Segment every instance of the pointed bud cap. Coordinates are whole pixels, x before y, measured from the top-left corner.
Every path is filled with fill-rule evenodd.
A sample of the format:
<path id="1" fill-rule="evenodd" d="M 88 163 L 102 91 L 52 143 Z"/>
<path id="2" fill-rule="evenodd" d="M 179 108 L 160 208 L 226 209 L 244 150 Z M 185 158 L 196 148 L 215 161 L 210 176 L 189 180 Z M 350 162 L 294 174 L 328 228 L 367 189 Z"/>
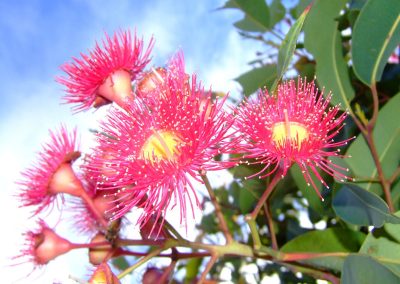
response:
<path id="1" fill-rule="evenodd" d="M 91 284 L 119 284 L 121 283 L 118 278 L 111 270 L 109 266 L 105 263 L 104 263 L 100 265 L 99 265 L 94 272 L 88 283 Z"/>

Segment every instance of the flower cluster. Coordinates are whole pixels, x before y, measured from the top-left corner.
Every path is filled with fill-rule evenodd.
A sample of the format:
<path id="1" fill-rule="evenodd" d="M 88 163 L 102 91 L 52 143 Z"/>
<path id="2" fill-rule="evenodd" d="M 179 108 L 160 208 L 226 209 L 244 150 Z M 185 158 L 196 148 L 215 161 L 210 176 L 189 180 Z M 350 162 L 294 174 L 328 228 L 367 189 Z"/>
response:
<path id="1" fill-rule="evenodd" d="M 91 234 L 91 242 L 87 244 L 73 244 L 59 236 L 41 221 L 39 232 L 27 233 L 30 246 L 22 252 L 31 256 L 35 264 L 41 265 L 74 248 L 88 248 L 90 262 L 98 267 L 90 281 L 95 284 L 98 279 L 108 279 L 112 283 L 120 282 L 105 263 L 110 257 L 127 251 L 117 248 L 121 244 L 120 231 L 123 217 L 135 207 L 140 212 L 137 223 L 141 230 L 143 242 L 167 238 L 170 233 L 163 225 L 172 207 L 178 207 L 180 211 L 180 224 L 186 224 L 189 211 L 194 215 L 194 206 L 200 206 L 193 182 L 204 183 L 207 171 L 227 169 L 241 162 L 263 164 L 263 170 L 249 177 L 258 176 L 263 178 L 276 172 L 283 177 L 294 162 L 299 165 L 306 181 L 318 191 L 313 176 L 326 186 L 319 169 L 338 179 L 348 179 L 345 170 L 331 161 L 330 157 L 342 157 L 336 148 L 345 145 L 348 141 L 334 141 L 335 137 L 343 126 L 347 113 L 341 113 L 338 106 L 330 107 L 330 95 L 326 98 L 310 83 L 290 81 L 279 86 L 276 95 L 271 95 L 266 91 L 260 91 L 256 98 L 247 100 L 230 114 L 225 106 L 228 96 L 216 100 L 210 90 L 206 90 L 194 75 L 187 74 L 182 51 L 174 56 L 166 66 L 146 69 L 153 44 L 152 38 L 146 50 L 142 41 L 128 32 L 118 32 L 111 37 L 107 35 L 102 47 L 96 43 L 95 48 L 86 55 L 62 66 L 68 77 L 58 77 L 59 82 L 66 86 L 65 102 L 73 104 L 76 111 L 99 107 L 112 102 L 96 136 L 96 144 L 84 158 L 78 174 L 71 164 L 81 156 L 77 146 L 76 129 L 70 135 L 63 125 L 59 132 L 50 132 L 51 139 L 40 154 L 36 165 L 22 173 L 24 179 L 19 182 L 20 190 L 19 197 L 23 206 L 35 206 L 34 215 L 57 203 L 57 196 L 71 196 L 76 199 L 72 207 L 77 214 L 74 223 L 81 233 Z M 226 159 L 230 154 L 237 154 L 234 158 Z"/>
<path id="2" fill-rule="evenodd" d="M 108 117 L 101 125 L 102 130 L 98 137 L 99 144 L 94 150 L 97 154 L 86 164 L 89 172 L 93 173 L 92 178 L 98 183 L 98 188 L 106 191 L 117 189 L 113 194 L 117 195 L 115 218 L 122 216 L 133 207 L 143 208 L 143 213 L 139 219 L 139 224 L 145 224 L 154 213 L 157 219 L 165 215 L 168 208 L 179 205 L 181 213 L 181 223 L 185 217 L 188 205 L 192 208 L 192 200 L 198 205 L 198 201 L 190 178 L 201 181 L 200 175 L 205 171 L 226 168 L 230 163 L 219 162 L 213 159 L 217 155 L 228 151 L 229 129 L 231 123 L 222 108 L 225 100 L 213 102 L 211 96 L 211 92 L 207 92 L 197 83 L 195 75 L 190 79 L 184 69 L 182 54 L 178 54 L 171 62 L 162 80 L 151 90 L 152 94 L 145 95 L 148 104 L 143 104 L 142 100 L 137 101 L 124 110 L 116 108 L 110 110 Z"/>

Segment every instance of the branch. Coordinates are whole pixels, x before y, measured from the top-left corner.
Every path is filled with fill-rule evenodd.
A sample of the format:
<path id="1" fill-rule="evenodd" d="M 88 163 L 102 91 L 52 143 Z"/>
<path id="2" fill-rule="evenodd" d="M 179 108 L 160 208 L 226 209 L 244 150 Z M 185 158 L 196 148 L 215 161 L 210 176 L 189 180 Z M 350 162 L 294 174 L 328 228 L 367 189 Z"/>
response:
<path id="1" fill-rule="evenodd" d="M 255 220 L 260 210 L 266 201 L 281 178 L 281 173 L 279 172 L 277 172 L 269 184 L 261 197 L 258 202 L 254 210 L 250 214 L 246 216 L 246 219 L 249 220 L 253 219 Z"/>
<path id="2" fill-rule="evenodd" d="M 199 280 L 197 283 L 198 284 L 199 284 L 203 283 L 206 279 L 207 275 L 215 263 L 218 259 L 218 256 L 216 255 L 212 255 L 211 258 L 207 264 L 207 265 L 204 271 L 203 271 Z"/>
<path id="3" fill-rule="evenodd" d="M 169 248 L 170 247 L 166 246 L 164 247 L 158 248 L 148 254 L 133 265 L 129 267 L 122 272 L 117 276 L 119 278 L 117 279 L 122 279 L 124 277 L 129 274 L 138 267 L 146 262 L 163 251 Z"/>
<path id="4" fill-rule="evenodd" d="M 266 216 L 268 229 L 269 229 L 269 233 L 271 238 L 272 248 L 276 250 L 278 250 L 278 245 L 276 237 L 275 230 L 271 213 L 270 208 L 268 203 L 270 203 L 267 200 L 266 203 L 264 205 L 264 212 Z"/>
<path id="5" fill-rule="evenodd" d="M 221 208 L 218 202 L 208 179 L 206 175 L 205 174 L 201 174 L 202 179 L 209 194 L 211 200 L 215 208 L 215 210 L 219 223 L 220 228 L 224 235 L 226 239 L 227 244 L 229 244 L 233 242 L 233 238 L 229 230 L 226 222 L 222 213 Z"/>
<path id="6" fill-rule="evenodd" d="M 391 213 L 394 213 L 394 208 L 391 195 L 390 188 L 391 184 L 385 176 L 383 170 L 381 162 L 377 150 L 374 139 L 373 133 L 376 123 L 378 117 L 379 107 L 379 102 L 378 95 L 375 83 L 371 85 L 371 89 L 373 98 L 373 114 L 371 119 L 366 127 L 366 133 L 362 132 L 366 140 L 372 155 L 377 171 L 378 175 L 385 197 L 388 206 Z"/>

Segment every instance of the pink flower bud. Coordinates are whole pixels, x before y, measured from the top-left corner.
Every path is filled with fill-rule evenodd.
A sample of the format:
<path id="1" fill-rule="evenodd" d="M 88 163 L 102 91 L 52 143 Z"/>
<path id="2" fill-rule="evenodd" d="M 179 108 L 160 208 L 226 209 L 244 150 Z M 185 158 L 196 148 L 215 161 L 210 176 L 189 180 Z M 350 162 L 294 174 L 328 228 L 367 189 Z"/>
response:
<path id="1" fill-rule="evenodd" d="M 107 263 L 101 263 L 96 269 L 89 280 L 88 284 L 120 284 L 120 282 L 118 278 L 111 270 Z"/>
<path id="2" fill-rule="evenodd" d="M 110 245 L 112 244 L 108 244 L 106 245 L 98 246 L 90 248 L 89 251 L 89 259 L 90 263 L 94 265 L 98 265 L 106 261 L 110 258 L 111 258 L 115 249 Z M 91 243 L 91 244 L 95 243 L 108 242 L 106 239 L 104 234 L 100 233 L 99 233 L 94 237 L 92 238 Z"/>

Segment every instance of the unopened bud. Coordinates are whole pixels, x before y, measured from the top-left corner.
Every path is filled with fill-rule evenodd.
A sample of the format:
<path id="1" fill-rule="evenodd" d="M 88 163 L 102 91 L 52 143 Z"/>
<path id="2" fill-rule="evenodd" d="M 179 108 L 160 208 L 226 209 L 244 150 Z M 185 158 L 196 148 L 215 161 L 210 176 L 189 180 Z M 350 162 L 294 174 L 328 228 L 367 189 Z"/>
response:
<path id="1" fill-rule="evenodd" d="M 155 215 L 151 216 L 147 222 L 143 223 L 141 227 L 140 228 L 140 234 L 143 239 L 148 239 L 152 240 L 159 239 L 165 239 L 167 235 L 166 231 L 162 226 L 160 220 L 156 220 L 156 219 Z"/>
<path id="2" fill-rule="evenodd" d="M 96 269 L 89 280 L 88 284 L 119 284 L 121 283 L 116 275 L 112 272 L 110 268 L 106 263 L 101 263 Z"/>
<path id="3" fill-rule="evenodd" d="M 166 78 L 167 73 L 165 68 L 159 67 L 160 68 L 153 69 L 145 74 L 140 81 L 138 81 L 136 88 L 137 91 L 143 95 L 145 95 L 153 91 L 157 88 L 157 86 L 163 83 Z"/>
<path id="4" fill-rule="evenodd" d="M 160 269 L 152 267 L 153 268 L 148 268 L 144 274 L 143 273 L 142 283 L 145 284 L 154 284 L 152 283 L 164 284 L 168 283 L 167 279 L 164 279 L 164 281 L 162 281 L 163 271 Z"/>
<path id="5" fill-rule="evenodd" d="M 106 245 L 103 245 L 90 248 L 89 251 L 89 259 L 90 263 L 94 265 L 98 265 L 108 260 L 112 255 L 114 251 L 110 243 Z M 100 233 L 99 233 L 91 240 L 91 244 L 97 243 L 108 242 L 104 234 Z"/>

